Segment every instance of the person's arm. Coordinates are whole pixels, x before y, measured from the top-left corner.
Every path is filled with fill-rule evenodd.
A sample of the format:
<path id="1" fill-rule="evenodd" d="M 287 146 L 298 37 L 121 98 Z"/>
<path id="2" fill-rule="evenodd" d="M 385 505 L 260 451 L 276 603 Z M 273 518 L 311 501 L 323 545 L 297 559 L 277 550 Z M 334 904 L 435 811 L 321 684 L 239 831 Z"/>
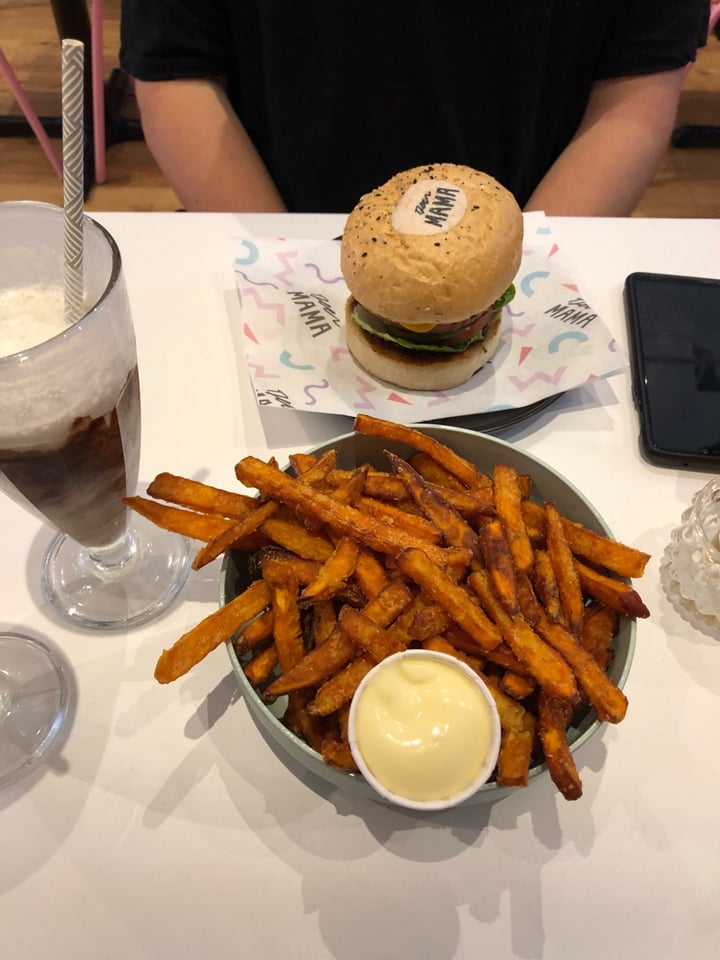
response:
<path id="1" fill-rule="evenodd" d="M 263 162 L 230 104 L 221 86 L 208 80 L 179 80 L 148 82 L 135 80 L 136 95 L 140 110 L 145 139 L 155 159 L 185 208 L 191 211 L 279 212 L 286 208 Z"/>
<path id="2" fill-rule="evenodd" d="M 630 214 L 652 180 L 667 149 L 686 69 L 684 68 L 650 75 L 615 78 L 596 82 L 593 87 L 585 114 L 576 134 L 534 191 L 526 206 L 525 210 L 544 210 L 548 215 L 587 216 L 624 216 Z"/>

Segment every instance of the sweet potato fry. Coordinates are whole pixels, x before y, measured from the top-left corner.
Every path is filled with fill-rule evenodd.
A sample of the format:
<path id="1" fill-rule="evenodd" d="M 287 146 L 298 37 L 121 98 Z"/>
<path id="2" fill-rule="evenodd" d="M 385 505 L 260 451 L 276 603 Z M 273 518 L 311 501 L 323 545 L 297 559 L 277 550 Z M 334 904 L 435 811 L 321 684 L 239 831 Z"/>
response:
<path id="1" fill-rule="evenodd" d="M 457 648 L 442 635 L 436 635 L 423 642 L 421 646 L 425 649 L 447 654 L 455 657 L 463 662 L 476 672 L 480 673 L 481 669 L 481 663 L 478 657 L 473 656 Z"/>
<path id="2" fill-rule="evenodd" d="M 326 600 L 335 596 L 354 571 L 357 562 L 359 547 L 357 541 L 347 537 L 342 537 L 331 555 L 320 569 L 316 578 L 305 587 L 300 596 L 299 603 L 301 607 L 305 607 L 320 600 Z"/>
<path id="3" fill-rule="evenodd" d="M 469 550 L 476 559 L 481 551 L 477 535 L 465 520 L 445 498 L 437 492 L 436 488 L 430 488 L 411 465 L 388 450 L 387 455 L 394 471 L 399 476 L 413 500 L 442 536 L 445 543 Z"/>
<path id="4" fill-rule="evenodd" d="M 390 501 L 402 501 L 407 499 L 407 492 L 403 484 L 397 477 L 368 465 L 364 465 L 354 471 L 337 469 L 332 471 L 328 474 L 327 480 L 331 487 L 339 489 L 349 482 L 356 472 L 361 471 L 363 478 L 362 492 L 365 496 Z"/>
<path id="5" fill-rule="evenodd" d="M 327 679 L 343 667 L 356 656 L 357 652 L 354 642 L 337 628 L 329 639 L 322 645 L 309 651 L 295 667 L 277 677 L 264 691 L 264 699 L 268 702 L 294 690 L 315 686 Z"/>
<path id="6" fill-rule="evenodd" d="M 273 615 L 273 634 L 280 667 L 283 672 L 289 671 L 301 661 L 305 652 L 303 642 L 299 608 L 297 602 L 299 591 L 298 579 L 291 567 L 280 560 L 273 559 L 263 563 L 262 576 L 269 588 Z"/>
<path id="7" fill-rule="evenodd" d="M 298 736 L 306 741 L 316 752 L 320 753 L 322 749 L 322 744 L 328 736 L 335 736 L 336 732 L 332 719 L 327 717 L 317 717 L 308 713 L 307 706 L 312 695 L 307 691 L 301 690 L 290 693 L 284 718 L 284 722 Z"/>
<path id="8" fill-rule="evenodd" d="M 496 773 L 497 783 L 506 786 L 527 786 L 530 766 L 535 739 L 536 722 L 532 714 L 514 699 L 502 691 L 496 678 L 486 673 L 482 675 L 494 699 L 501 722 L 501 744 Z"/>
<path id="9" fill-rule="evenodd" d="M 346 665 L 356 655 L 357 649 L 355 643 L 339 628 L 323 645 L 308 652 L 296 666 L 276 679 L 265 691 L 265 698 L 270 700 L 296 689 L 317 685 Z M 384 627 L 391 623 L 409 603 L 412 598 L 409 590 L 402 582 L 396 580 L 390 582 L 378 596 L 369 601 L 363 609 L 363 613 L 366 618 L 379 626 Z"/>
<path id="10" fill-rule="evenodd" d="M 523 787 L 527 786 L 533 745 L 533 734 L 528 730 L 507 729 L 502 732 L 500 749 L 498 757 L 496 780 L 501 786 Z"/>
<path id="11" fill-rule="evenodd" d="M 255 688 L 261 687 L 272 675 L 278 664 L 278 659 L 276 647 L 274 643 L 255 654 L 252 659 L 243 665 L 243 670 L 248 679 Z"/>
<path id="12" fill-rule="evenodd" d="M 606 669 L 612 655 L 612 643 L 617 627 L 618 614 L 603 603 L 594 602 L 585 608 L 581 641 L 583 646 L 603 669 Z"/>
<path id="13" fill-rule="evenodd" d="M 333 450 L 328 450 L 320 458 L 307 454 L 295 454 L 290 457 L 290 461 L 298 477 L 302 478 L 303 482 L 310 484 L 316 484 L 325 480 L 328 473 L 336 467 L 337 459 L 337 453 Z"/>
<path id="14" fill-rule="evenodd" d="M 496 512 L 503 524 L 510 551 L 515 566 L 520 573 L 529 573 L 534 564 L 533 548 L 528 535 L 522 513 L 522 497 L 518 474 L 512 467 L 502 464 L 496 464 L 493 472 Z"/>
<path id="15" fill-rule="evenodd" d="M 314 698 L 308 705 L 308 710 L 311 714 L 320 715 L 327 715 L 333 713 L 351 700 L 360 683 L 376 662 L 372 656 L 363 655 L 347 664 L 342 670 L 326 681 L 318 688 Z"/>
<path id="16" fill-rule="evenodd" d="M 535 550 L 535 561 L 532 573 L 532 582 L 537 596 L 550 618 L 567 625 L 567 622 L 561 602 L 557 579 L 549 555 L 546 550 Z"/>
<path id="17" fill-rule="evenodd" d="M 613 572 L 622 577 L 637 578 L 642 576 L 650 558 L 649 554 L 602 536 L 564 517 L 563 524 L 566 537 L 574 554 L 596 565 Z"/>
<path id="18" fill-rule="evenodd" d="M 638 593 L 626 583 L 603 575 L 582 563 L 577 561 L 576 565 L 582 587 L 586 593 L 618 612 L 632 617 L 643 618 L 649 617 L 650 613 Z"/>
<path id="19" fill-rule="evenodd" d="M 270 602 L 270 590 L 263 581 L 255 581 L 244 592 L 222 607 L 211 614 L 178 639 L 171 648 L 163 650 L 157 662 L 155 670 L 155 679 L 161 683 L 168 683 L 185 674 L 215 648 L 232 637 L 237 630 L 264 610 Z"/>
<path id="20" fill-rule="evenodd" d="M 533 693 L 536 687 L 536 682 L 534 678 L 508 670 L 503 675 L 501 681 L 501 687 L 505 693 L 517 700 L 524 700 Z"/>
<path id="21" fill-rule="evenodd" d="M 386 570 L 373 554 L 365 550 L 361 549 L 358 555 L 355 571 L 357 583 L 366 598 L 371 599 L 380 594 L 388 582 L 388 576 Z"/>
<path id="22" fill-rule="evenodd" d="M 258 506 L 255 498 L 247 495 L 231 492 L 197 481 L 177 476 L 166 472 L 159 474 L 150 484 L 147 490 L 148 496 L 184 507 L 199 512 L 235 519 L 242 519 Z"/>
<path id="23" fill-rule="evenodd" d="M 355 501 L 355 506 L 362 512 L 377 519 L 389 527 L 403 530 L 424 541 L 436 544 L 441 542 L 441 532 L 435 525 L 424 518 L 393 503 L 362 496 Z"/>
<path id="24" fill-rule="evenodd" d="M 421 641 L 445 632 L 450 627 L 455 625 L 445 610 L 438 604 L 429 600 L 422 591 L 415 598 L 411 605 L 398 620 L 398 624 L 404 628 L 412 641 Z M 479 653 L 480 647 L 475 642 L 475 651 Z"/>
<path id="25" fill-rule="evenodd" d="M 137 513 L 163 529 L 200 541 L 207 542 L 222 534 L 232 525 L 232 521 L 220 517 L 198 513 L 182 508 L 161 503 L 138 496 L 124 498 L 124 503 Z"/>
<path id="26" fill-rule="evenodd" d="M 310 648 L 321 646 L 324 643 L 332 636 L 337 627 L 337 616 L 334 602 L 330 599 L 317 601 L 313 606 L 312 613 L 312 622 L 310 628 Z"/>
<path id="27" fill-rule="evenodd" d="M 482 649 L 491 649 L 499 644 L 501 639 L 500 631 L 487 617 L 474 598 L 466 588 L 454 582 L 420 550 L 413 549 L 402 552 L 397 559 L 398 568 L 407 576 L 413 580 L 442 607 L 455 622 L 471 635 Z"/>
<path id="28" fill-rule="evenodd" d="M 567 742 L 566 731 L 567 725 L 572 708 L 565 703 L 548 695 L 546 691 L 540 691 L 538 705 L 538 730 L 546 762 L 552 779 L 566 800 L 577 800 L 582 794 L 582 782 Z"/>
<path id="29" fill-rule="evenodd" d="M 271 501 L 261 503 L 258 499 L 256 509 L 243 518 L 234 523 L 225 530 L 202 547 L 197 553 L 192 562 L 192 568 L 198 570 L 214 560 L 228 549 L 233 547 L 242 548 L 246 540 L 250 535 L 255 534 L 262 525 L 278 508 L 278 504 Z"/>
<path id="30" fill-rule="evenodd" d="M 365 481 L 368 469 L 365 465 L 347 473 L 346 479 L 341 483 L 333 487 L 331 495 L 337 502 L 353 506 L 359 496 L 365 492 Z M 330 474 L 328 474 L 327 480 L 329 480 Z"/>
<path id="31" fill-rule="evenodd" d="M 346 742 L 329 737 L 325 737 L 320 746 L 320 752 L 325 762 L 330 766 L 349 772 L 357 772 L 358 769 L 349 746 Z"/>
<path id="32" fill-rule="evenodd" d="M 423 452 L 418 452 L 413 454 L 408 462 L 417 473 L 425 480 L 445 489 L 456 491 L 461 491 L 465 489 L 463 485 L 450 471 L 446 469 L 435 459 Z"/>
<path id="33" fill-rule="evenodd" d="M 364 414 L 357 414 L 353 428 L 359 433 L 408 444 L 417 450 L 428 455 L 452 475 L 456 477 L 467 487 L 483 486 L 484 481 L 477 467 L 434 438 L 412 427 L 396 424 Z"/>
<path id="34" fill-rule="evenodd" d="M 569 630 L 577 637 L 581 636 L 584 602 L 580 580 L 571 549 L 566 539 L 560 516 L 554 505 L 546 502 L 545 507 L 547 549 L 557 582 L 560 600 Z"/>
<path id="35" fill-rule="evenodd" d="M 271 517 L 262 524 L 261 530 L 271 541 L 302 558 L 324 562 L 330 558 L 334 549 L 333 544 L 327 539 L 319 534 L 308 531 L 299 523 L 295 521 L 287 521 L 275 517 Z"/>
<path id="36" fill-rule="evenodd" d="M 340 612 L 338 622 L 341 631 L 351 638 L 357 648 L 366 651 L 374 661 L 378 662 L 404 649 L 404 645 L 397 641 L 397 636 L 375 624 L 361 613 L 346 605 Z"/>
<path id="37" fill-rule="evenodd" d="M 499 600 L 493 592 L 489 576 L 485 571 L 473 571 L 468 578 L 469 584 L 479 597 L 485 609 L 518 659 L 522 661 L 539 684 L 560 698 L 572 699 L 578 694 L 573 673 L 564 659 L 536 633 L 522 616 L 513 618 L 508 615 Z"/>
<path id="38" fill-rule="evenodd" d="M 480 546 L 485 567 L 489 574 L 496 594 L 505 609 L 510 616 L 514 616 L 519 612 L 515 568 L 503 525 L 499 518 L 484 520 L 479 529 Z"/>
<path id="39" fill-rule="evenodd" d="M 551 621 L 543 614 L 536 625 L 537 633 L 562 656 L 571 667 L 583 692 L 601 720 L 617 724 L 624 718 L 627 708 L 627 699 L 625 695 L 585 649 L 581 645 L 579 641 L 560 624 Z"/>
<path id="40" fill-rule="evenodd" d="M 317 560 L 310 560 L 299 556 L 275 544 L 271 544 L 258 551 L 254 556 L 253 568 L 261 575 L 263 563 L 271 560 L 278 559 L 291 567 L 300 585 L 305 585 L 311 582 L 317 575 L 321 567 L 321 562 Z"/>
<path id="41" fill-rule="evenodd" d="M 234 641 L 235 652 L 240 656 L 254 649 L 264 641 L 269 639 L 272 634 L 273 620 L 273 614 L 271 609 L 265 611 L 253 620 L 242 629 Z"/>
<path id="42" fill-rule="evenodd" d="M 622 577 L 636 578 L 643 575 L 647 563 L 650 558 L 648 554 L 597 533 L 576 522 L 563 517 L 562 525 L 567 540 L 573 553 L 588 562 L 601 567 Z M 533 539 L 542 539 L 545 535 L 545 521 L 543 508 L 537 504 L 525 499 L 522 504 L 522 511 L 526 526 L 534 531 Z"/>

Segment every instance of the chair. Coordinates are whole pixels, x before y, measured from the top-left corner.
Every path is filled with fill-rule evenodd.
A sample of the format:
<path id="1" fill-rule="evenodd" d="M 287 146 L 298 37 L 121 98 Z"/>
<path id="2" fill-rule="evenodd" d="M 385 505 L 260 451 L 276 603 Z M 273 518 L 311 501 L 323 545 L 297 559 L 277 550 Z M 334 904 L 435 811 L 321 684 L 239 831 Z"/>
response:
<path id="1" fill-rule="evenodd" d="M 106 178 L 106 146 L 128 140 L 138 140 L 143 138 L 140 122 L 121 116 L 120 107 L 130 80 L 119 68 L 114 69 L 106 85 L 104 79 L 103 48 L 103 28 L 104 6 L 103 0 L 90 0 L 90 12 L 86 0 L 50 0 L 59 39 L 70 38 L 81 40 L 86 50 L 85 71 L 85 195 L 87 196 L 93 183 L 104 183 Z M 28 124 L 59 177 L 63 176 L 61 159 L 49 137 L 62 137 L 62 117 L 38 117 L 11 66 L 0 48 L 0 69 L 22 111 L 23 116 L 11 115 L 0 118 L 0 136 L 26 136 Z"/>
<path id="2" fill-rule="evenodd" d="M 46 156 L 61 180 L 62 178 L 62 161 L 40 119 L 31 104 L 9 62 L 0 47 L 0 72 L 5 78 L 15 98 Z"/>

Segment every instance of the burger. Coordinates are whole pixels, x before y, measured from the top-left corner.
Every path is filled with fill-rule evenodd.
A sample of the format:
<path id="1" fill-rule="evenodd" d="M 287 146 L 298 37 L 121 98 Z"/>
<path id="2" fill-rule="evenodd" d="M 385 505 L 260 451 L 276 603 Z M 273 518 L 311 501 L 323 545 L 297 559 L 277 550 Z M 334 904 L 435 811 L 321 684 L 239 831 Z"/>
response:
<path id="1" fill-rule="evenodd" d="M 351 354 L 368 373 L 391 384 L 413 390 L 445 390 L 461 385 L 490 360 L 498 345 L 502 308 L 515 295 L 512 283 L 520 266 L 523 231 L 522 213 L 512 194 L 492 177 L 466 166 L 444 163 L 418 167 L 397 174 L 383 185 L 362 197 L 349 215 L 341 241 L 341 268 L 350 294 L 346 307 L 346 341 Z"/>

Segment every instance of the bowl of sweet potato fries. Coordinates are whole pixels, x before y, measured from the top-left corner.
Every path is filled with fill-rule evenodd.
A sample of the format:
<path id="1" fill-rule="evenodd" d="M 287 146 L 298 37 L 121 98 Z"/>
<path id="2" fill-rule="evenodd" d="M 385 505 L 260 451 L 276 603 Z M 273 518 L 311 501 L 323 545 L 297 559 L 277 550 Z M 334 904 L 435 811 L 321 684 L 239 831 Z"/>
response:
<path id="1" fill-rule="evenodd" d="M 502 742 L 494 777 L 464 803 L 491 802 L 527 785 L 537 776 L 550 776 L 566 800 L 582 796 L 582 782 L 575 759 L 578 748 L 606 723 L 620 723 L 628 709 L 624 688 L 634 652 L 636 618 L 650 615 L 630 580 L 642 576 L 649 555 L 615 540 L 603 519 L 574 486 L 542 461 L 498 438 L 440 424 L 409 427 L 359 414 L 351 432 L 310 451 L 291 456 L 287 468 L 248 455 L 235 465 L 237 480 L 251 493 L 226 491 L 161 473 L 148 489 L 149 498 L 131 497 L 128 504 L 160 525 L 201 541 L 196 568 L 223 554 L 219 608 L 160 655 L 154 675 L 162 684 L 176 679 L 224 642 L 249 710 L 268 737 L 304 767 L 333 785 L 382 802 L 357 771 L 347 739 L 347 719 L 354 691 L 375 663 L 405 648 L 438 650 L 463 660 L 487 682 L 501 716 Z"/>

